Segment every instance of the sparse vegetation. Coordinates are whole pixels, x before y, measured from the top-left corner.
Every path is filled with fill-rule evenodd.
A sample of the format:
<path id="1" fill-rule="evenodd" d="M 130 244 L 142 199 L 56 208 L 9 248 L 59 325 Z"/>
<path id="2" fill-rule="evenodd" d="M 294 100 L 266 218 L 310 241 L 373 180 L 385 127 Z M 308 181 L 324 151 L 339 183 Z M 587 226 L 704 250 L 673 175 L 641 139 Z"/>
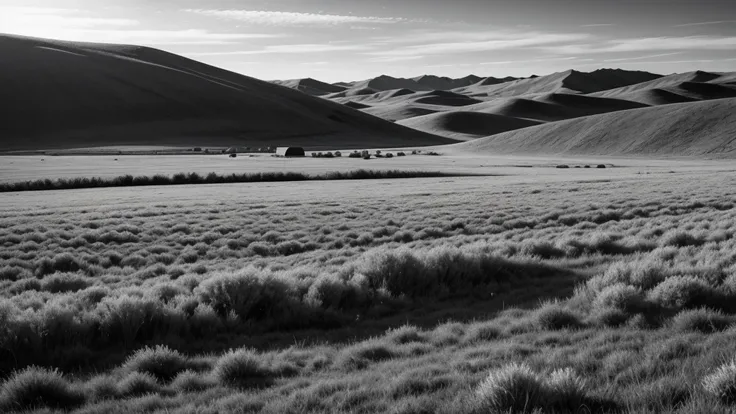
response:
<path id="1" fill-rule="evenodd" d="M 144 186 L 200 184 L 245 183 L 320 180 L 374 179 L 458 176 L 458 174 L 435 172 L 390 170 L 386 171 L 366 170 L 360 170 L 345 172 L 333 172 L 317 175 L 310 175 L 302 173 L 288 172 L 250 173 L 222 175 L 211 173 L 204 176 L 196 173 L 181 173 L 170 176 L 161 175 L 149 176 L 136 176 L 128 175 L 112 178 L 80 178 L 49 180 L 39 180 L 14 183 L 6 183 L 0 184 L 0 192 L 34 191 L 93 188 Z M 312 153 L 312 157 L 334 157 L 331 152 L 329 156 L 320 153 Z"/>
<path id="2" fill-rule="evenodd" d="M 427 190 L 426 184 L 408 184 L 385 196 L 373 187 L 305 200 L 301 194 L 188 202 L 137 200 L 73 207 L 52 203 L 29 211 L 17 208 L 9 198 L 0 213 L 0 410 L 67 410 L 80 407 L 87 412 L 231 412 L 428 412 L 472 414 L 494 410 L 523 412 L 664 413 L 731 412 L 735 400 L 733 363 L 723 362 L 734 355 L 736 300 L 734 224 L 736 217 L 732 196 L 717 190 L 725 174 L 694 181 L 668 174 L 645 182 L 580 182 L 490 187 L 468 193 Z M 21 201 L 39 194 L 17 194 Z"/>

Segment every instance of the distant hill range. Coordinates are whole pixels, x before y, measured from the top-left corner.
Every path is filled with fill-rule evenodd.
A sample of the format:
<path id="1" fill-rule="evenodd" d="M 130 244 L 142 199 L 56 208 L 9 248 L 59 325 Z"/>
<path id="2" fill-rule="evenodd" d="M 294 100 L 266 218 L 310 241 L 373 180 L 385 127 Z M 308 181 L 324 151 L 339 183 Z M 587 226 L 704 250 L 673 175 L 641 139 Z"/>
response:
<path id="1" fill-rule="evenodd" d="M 0 128 L 0 151 L 130 146 L 172 146 L 176 147 L 300 145 L 309 148 L 359 148 L 436 145 L 455 141 L 392 123 L 338 103 L 310 96 L 288 88 L 220 69 L 160 50 L 136 46 L 64 42 L 0 34 L 0 89 L 3 101 Z M 302 86 L 310 88 L 309 82 L 301 82 Z M 299 84 L 288 85 L 298 90 Z"/>
<path id="2" fill-rule="evenodd" d="M 732 144 L 736 139 L 736 73 L 693 72 L 664 76 L 646 72 L 605 69 L 590 72 L 568 71 L 526 78 L 496 78 L 471 75 L 457 79 L 427 75 L 411 78 L 378 77 L 361 81 L 330 84 L 312 79 L 265 82 L 159 50 L 139 46 L 65 42 L 0 34 L 0 86 L 3 101 L 0 128 L 0 152 L 36 150 L 130 147 L 247 147 L 293 145 L 316 149 L 387 148 L 452 145 L 453 150 L 495 153 L 528 153 L 736 157 Z"/>
<path id="3" fill-rule="evenodd" d="M 455 147 L 483 151 L 510 153 L 518 152 L 633 155 L 637 154 L 729 157 L 733 155 L 725 140 L 732 132 L 733 115 L 729 112 L 736 97 L 736 73 L 712 73 L 700 71 L 664 76 L 647 72 L 612 69 L 601 69 L 591 72 L 568 71 L 520 79 L 471 76 L 459 79 L 440 78 L 427 76 L 409 79 L 399 79 L 386 76 L 358 82 L 340 84 L 341 91 L 323 92 L 322 97 L 417 130 L 461 141 L 474 141 Z M 678 145 L 663 145 L 662 131 L 666 131 L 674 137 L 682 137 Z M 419 84 L 420 79 L 432 81 Z M 648 130 L 650 125 L 656 126 L 655 130 Z M 677 106 L 671 104 L 694 104 Z"/>

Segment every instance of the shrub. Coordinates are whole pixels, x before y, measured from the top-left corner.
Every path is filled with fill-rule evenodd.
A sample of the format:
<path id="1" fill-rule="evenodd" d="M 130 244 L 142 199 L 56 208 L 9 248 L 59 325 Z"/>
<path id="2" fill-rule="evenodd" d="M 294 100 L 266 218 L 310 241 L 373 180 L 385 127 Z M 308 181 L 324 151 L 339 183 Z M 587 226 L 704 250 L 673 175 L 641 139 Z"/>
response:
<path id="1" fill-rule="evenodd" d="M 607 308 L 612 308 L 621 310 L 630 313 L 634 312 L 642 308 L 645 302 L 644 296 L 641 290 L 633 286 L 620 283 L 618 283 L 607 287 L 598 293 L 593 302 L 593 309 L 600 310 Z"/>
<path id="2" fill-rule="evenodd" d="M 736 404 L 736 359 L 724 364 L 711 374 L 704 377 L 703 380 L 703 385 L 706 391 L 719 399 L 723 403 L 731 405 Z"/>
<path id="3" fill-rule="evenodd" d="M 171 386 L 175 389 L 183 393 L 193 392 L 206 390 L 215 386 L 215 381 L 211 378 L 200 373 L 189 370 L 181 372 L 172 382 Z"/>
<path id="4" fill-rule="evenodd" d="M 360 158 L 362 157 L 361 153 L 357 151 L 354 151 L 347 156 L 350 158 Z"/>
<path id="5" fill-rule="evenodd" d="M 12 409 L 28 410 L 34 408 L 46 407 L 60 409 L 72 409 L 85 403 L 85 397 L 81 392 L 73 388 L 57 370 L 50 370 L 33 366 L 14 373 L 5 382 L 0 389 L 0 408 L 6 407 Z"/>
<path id="6" fill-rule="evenodd" d="M 86 391 L 95 400 L 100 400 L 113 399 L 118 397 L 118 388 L 116 380 L 107 374 L 94 377 L 88 381 L 85 387 Z"/>
<path id="7" fill-rule="evenodd" d="M 576 374 L 574 370 L 570 368 L 554 370 L 545 383 L 546 404 L 556 412 L 577 412 L 585 402 L 587 385 L 585 380 Z"/>
<path id="8" fill-rule="evenodd" d="M 395 155 L 397 155 L 397 157 L 402 157 L 407 155 L 403 152 L 399 152 Z"/>
<path id="9" fill-rule="evenodd" d="M 607 168 L 606 165 L 602 164 L 598 164 L 596 168 L 600 169 L 604 169 Z"/>
<path id="10" fill-rule="evenodd" d="M 394 156 L 392 153 L 388 153 L 384 156 L 387 158 L 393 158 Z"/>
<path id="11" fill-rule="evenodd" d="M 492 371 L 476 388 L 476 396 L 480 407 L 484 410 L 491 410 L 499 412 L 529 413 L 539 407 L 544 398 L 543 383 L 538 374 L 525 364 L 513 363 Z"/>
<path id="12" fill-rule="evenodd" d="M 340 151 L 336 151 L 334 154 L 335 157 L 342 157 L 342 153 Z"/>
<path id="13" fill-rule="evenodd" d="M 568 169 L 570 168 L 569 165 L 564 165 L 564 164 L 562 165 L 557 165 L 557 167 L 555 168 L 562 169 Z"/>
<path id="14" fill-rule="evenodd" d="M 710 333 L 727 330 L 733 323 L 734 319 L 718 311 L 714 311 L 709 309 L 701 308 L 692 310 L 685 310 L 677 314 L 672 320 L 672 327 L 678 331 L 698 331 L 704 333 Z"/>
<path id="15" fill-rule="evenodd" d="M 398 328 L 389 330 L 386 335 L 390 341 L 396 344 L 405 344 L 415 342 L 425 342 L 425 339 L 418 328 L 414 326 L 406 324 Z"/>
<path id="16" fill-rule="evenodd" d="M 132 372 L 122 380 L 118 385 L 118 391 L 119 395 L 127 397 L 132 397 L 156 393 L 160 392 L 162 388 L 153 375 L 146 373 L 136 372 Z"/>
<path id="17" fill-rule="evenodd" d="M 374 341 L 369 342 L 364 342 L 344 349 L 338 357 L 336 362 L 338 366 L 348 369 L 362 369 L 374 362 L 384 361 L 395 357 L 395 352 L 386 345 L 380 342 Z"/>
<path id="18" fill-rule="evenodd" d="M 465 334 L 464 341 L 468 343 L 473 343 L 477 342 L 490 341 L 500 338 L 502 335 L 502 330 L 496 323 L 491 322 L 487 323 L 481 324 L 471 326 L 469 330 Z"/>
<path id="19" fill-rule="evenodd" d="M 43 290 L 51 293 L 74 292 L 86 289 L 91 283 L 83 276 L 72 273 L 56 273 L 44 279 L 43 280 L 41 285 Z"/>
<path id="20" fill-rule="evenodd" d="M 170 381 L 180 373 L 187 369 L 188 363 L 188 359 L 175 350 L 172 350 L 166 346 L 159 345 L 154 348 L 147 347 L 140 349 L 128 358 L 122 368 L 128 372 L 138 372 L 152 374 L 158 381 L 165 382 Z"/>
<path id="21" fill-rule="evenodd" d="M 543 305 L 535 314 L 537 324 L 540 328 L 550 330 L 559 330 L 568 328 L 573 329 L 582 326 L 581 319 L 578 314 L 571 310 L 567 309 L 556 303 L 550 303 Z"/>
<path id="22" fill-rule="evenodd" d="M 236 388 L 256 388 L 266 386 L 271 382 L 271 373 L 259 356 L 255 351 L 248 349 L 232 350 L 220 357 L 215 366 L 213 372 L 214 377 L 223 385 Z"/>
<path id="23" fill-rule="evenodd" d="M 719 293 L 705 281 L 692 276 L 674 276 L 666 279 L 654 288 L 649 294 L 649 299 L 663 306 L 676 309 L 700 307 L 711 305 L 719 299 Z"/>

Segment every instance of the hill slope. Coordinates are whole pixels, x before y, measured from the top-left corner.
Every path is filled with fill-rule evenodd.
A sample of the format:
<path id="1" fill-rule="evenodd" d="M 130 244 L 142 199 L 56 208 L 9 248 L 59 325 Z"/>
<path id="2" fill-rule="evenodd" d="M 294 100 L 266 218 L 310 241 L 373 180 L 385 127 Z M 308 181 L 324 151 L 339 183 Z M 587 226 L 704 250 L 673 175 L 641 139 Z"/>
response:
<path id="1" fill-rule="evenodd" d="M 133 46 L 73 43 L 4 35 L 0 35 L 0 89 L 5 97 L 13 97 L 2 108 L 3 121 L 0 125 L 0 151 L 135 145 L 155 146 L 300 145 L 313 148 L 383 147 L 448 143 L 450 140 L 396 125 L 345 106 L 273 84 L 223 70 L 159 50 Z"/>
<path id="2" fill-rule="evenodd" d="M 430 133 L 461 140 L 468 140 L 512 130 L 524 128 L 539 124 L 539 122 L 500 115 L 477 112 L 454 111 L 450 112 L 443 112 L 420 116 L 402 120 L 397 123 Z"/>
<path id="3" fill-rule="evenodd" d="M 622 111 L 551 123 L 500 134 L 446 147 L 451 150 L 492 153 L 514 153 L 572 155 L 576 154 L 620 156 L 689 156 L 721 158 L 736 158 L 736 99 L 722 99 L 702 102 L 676 104 Z"/>

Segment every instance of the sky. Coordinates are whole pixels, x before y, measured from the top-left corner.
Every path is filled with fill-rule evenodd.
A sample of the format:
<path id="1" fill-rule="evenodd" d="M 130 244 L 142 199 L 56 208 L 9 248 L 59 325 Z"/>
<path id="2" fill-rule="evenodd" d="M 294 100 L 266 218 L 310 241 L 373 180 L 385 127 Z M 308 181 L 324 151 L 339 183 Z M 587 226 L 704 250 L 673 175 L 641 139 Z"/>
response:
<path id="1" fill-rule="evenodd" d="M 426 74 L 459 78 L 471 74 L 496 77 L 541 75 L 571 69 L 590 71 L 601 68 L 618 68 L 666 74 L 696 70 L 736 71 L 736 0 L 190 0 L 0 0 L 0 33 L 77 41 L 135 44 L 159 48 L 246 75 L 266 80 L 310 77 L 329 82 L 362 80 L 384 74 L 397 77 L 413 77 Z"/>

